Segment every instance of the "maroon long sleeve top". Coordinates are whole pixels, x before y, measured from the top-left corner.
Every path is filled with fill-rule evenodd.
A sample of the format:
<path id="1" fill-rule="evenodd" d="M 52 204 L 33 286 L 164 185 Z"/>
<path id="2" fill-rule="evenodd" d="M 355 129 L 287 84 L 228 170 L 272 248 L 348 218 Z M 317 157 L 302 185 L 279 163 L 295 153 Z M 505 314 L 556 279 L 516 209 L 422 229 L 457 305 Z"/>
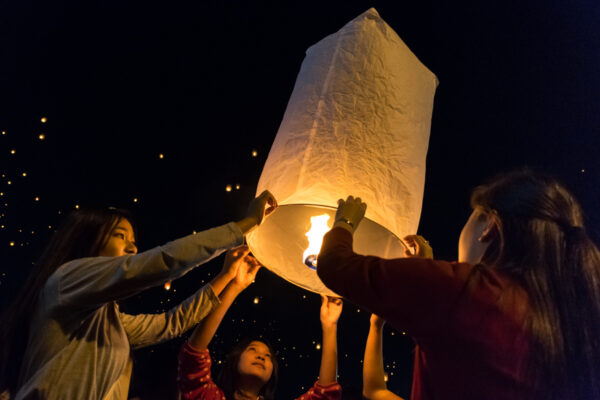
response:
<path id="1" fill-rule="evenodd" d="M 384 318 L 391 326 L 412 336 L 416 342 L 412 395 L 413 400 L 455 399 L 466 400 L 530 400 L 538 399 L 525 378 L 525 372 L 530 340 L 523 327 L 523 322 L 528 311 L 528 298 L 525 291 L 507 277 L 491 268 L 463 263 L 441 261 L 423 258 L 384 259 L 379 257 L 358 255 L 352 251 L 352 234 L 341 228 L 334 228 L 325 236 L 319 257 L 317 273 L 326 286 L 358 305 Z"/>

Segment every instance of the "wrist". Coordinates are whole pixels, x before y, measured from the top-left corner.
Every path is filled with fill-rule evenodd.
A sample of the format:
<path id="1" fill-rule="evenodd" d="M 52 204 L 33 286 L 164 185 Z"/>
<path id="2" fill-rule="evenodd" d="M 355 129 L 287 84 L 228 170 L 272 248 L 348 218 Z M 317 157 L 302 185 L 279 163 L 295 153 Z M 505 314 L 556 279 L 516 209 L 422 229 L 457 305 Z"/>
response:
<path id="1" fill-rule="evenodd" d="M 238 283 L 234 280 L 232 280 L 229 285 L 233 291 L 240 293 L 248 287 L 248 285 L 244 285 L 240 283 Z"/>
<path id="2" fill-rule="evenodd" d="M 344 220 L 341 219 L 334 222 L 333 228 L 337 228 L 338 227 L 342 228 L 346 230 L 352 234 L 354 233 L 354 227 Z"/>
<path id="3" fill-rule="evenodd" d="M 323 331 L 336 331 L 337 329 L 337 322 L 322 322 L 322 327 Z"/>

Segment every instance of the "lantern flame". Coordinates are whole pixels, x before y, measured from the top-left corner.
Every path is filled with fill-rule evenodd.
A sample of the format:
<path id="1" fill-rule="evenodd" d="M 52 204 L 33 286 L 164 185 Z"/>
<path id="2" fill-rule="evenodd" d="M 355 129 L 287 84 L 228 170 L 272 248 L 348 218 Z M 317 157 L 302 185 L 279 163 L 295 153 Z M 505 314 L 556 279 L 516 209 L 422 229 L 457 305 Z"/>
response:
<path id="1" fill-rule="evenodd" d="M 171 289 L 171 282 L 169 281 L 164 284 L 164 289 L 168 291 L 169 290 Z"/>
<path id="2" fill-rule="evenodd" d="M 330 217 L 327 213 L 319 216 L 311 217 L 311 226 L 309 230 L 305 235 L 308 238 L 309 244 L 308 248 L 303 252 L 303 262 L 309 267 L 316 270 L 317 262 L 317 256 L 320 251 L 324 235 L 328 232 L 330 228 L 327 223 Z"/>

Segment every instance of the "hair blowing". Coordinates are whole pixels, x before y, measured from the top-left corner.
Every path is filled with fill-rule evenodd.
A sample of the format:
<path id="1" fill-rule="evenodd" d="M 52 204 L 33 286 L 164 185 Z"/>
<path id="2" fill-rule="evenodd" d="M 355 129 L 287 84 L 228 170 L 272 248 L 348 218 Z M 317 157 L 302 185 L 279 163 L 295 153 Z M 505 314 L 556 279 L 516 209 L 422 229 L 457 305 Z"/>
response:
<path id="1" fill-rule="evenodd" d="M 239 375 L 238 366 L 241 355 L 251 342 L 256 341 L 263 343 L 268 347 L 272 355 L 273 371 L 270 379 L 261 390 L 260 395 L 265 400 L 274 400 L 278 377 L 278 365 L 274 350 L 270 343 L 261 338 L 245 338 L 236 344 L 227 355 L 224 365 L 217 378 L 217 385 L 224 393 L 226 399 L 233 399 L 237 389 L 237 382 Z"/>
<path id="2" fill-rule="evenodd" d="M 25 352 L 29 335 L 29 324 L 35 310 L 40 292 L 47 280 L 60 266 L 69 261 L 80 258 L 97 256 L 105 245 L 114 226 L 123 218 L 132 222 L 131 215 L 127 211 L 118 209 L 82 210 L 72 211 L 62 225 L 51 237 L 40 258 L 31 271 L 26 281 L 13 302 L 6 310 L 0 321 L 0 393 L 8 389 L 13 395 L 16 391 L 22 359 Z"/>
<path id="3" fill-rule="evenodd" d="M 504 272 L 525 288 L 528 294 L 531 309 L 526 326 L 532 336 L 532 349 L 528 368 L 529 378 L 545 399 L 564 399 L 577 400 L 600 399 L 600 252 L 584 229 L 581 207 L 567 189 L 553 178 L 526 170 L 521 170 L 497 177 L 487 184 L 477 187 L 472 193 L 471 204 L 497 215 L 498 238 L 490 245 L 481 262 Z"/>

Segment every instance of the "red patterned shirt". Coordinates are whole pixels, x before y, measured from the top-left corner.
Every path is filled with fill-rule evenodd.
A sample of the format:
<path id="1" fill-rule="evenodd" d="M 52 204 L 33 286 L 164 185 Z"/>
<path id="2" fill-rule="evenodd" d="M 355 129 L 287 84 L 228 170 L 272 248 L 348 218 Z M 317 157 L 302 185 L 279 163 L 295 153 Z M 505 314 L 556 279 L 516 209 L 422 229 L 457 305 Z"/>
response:
<path id="1" fill-rule="evenodd" d="M 178 359 L 178 387 L 181 394 L 181 398 L 185 400 L 226 400 L 223 392 L 213 381 L 211 377 L 211 360 L 208 349 L 202 350 L 197 350 L 192 347 L 186 342 L 181 348 Z M 340 385 L 336 382 L 324 386 L 316 382 L 309 390 L 296 400 L 341 400 L 342 390 Z"/>

